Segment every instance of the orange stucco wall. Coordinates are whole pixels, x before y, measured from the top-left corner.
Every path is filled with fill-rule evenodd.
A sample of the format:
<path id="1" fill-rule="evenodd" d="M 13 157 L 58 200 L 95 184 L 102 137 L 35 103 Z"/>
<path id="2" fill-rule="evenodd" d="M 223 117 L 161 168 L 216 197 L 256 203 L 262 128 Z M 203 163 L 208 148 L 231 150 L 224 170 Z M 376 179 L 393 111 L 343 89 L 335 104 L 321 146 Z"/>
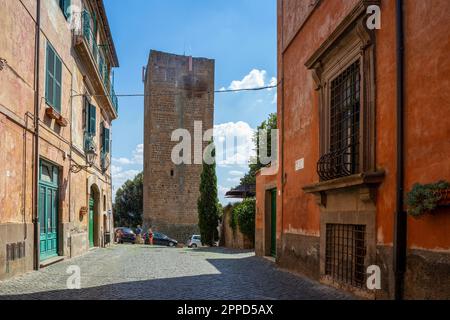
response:
<path id="1" fill-rule="evenodd" d="M 278 172 L 277 185 L 283 186 L 278 208 L 283 233 L 290 233 L 319 236 L 319 208 L 312 195 L 304 194 L 301 187 L 319 181 L 315 166 L 319 157 L 318 97 L 311 72 L 305 66 L 306 61 L 330 35 L 359 0 L 341 0 L 323 1 L 309 14 L 299 2 L 311 1 L 278 0 L 279 54 L 278 60 L 279 78 L 284 81 L 278 92 L 279 127 L 284 137 L 284 148 L 279 152 L 283 162 L 283 170 Z M 450 51 L 450 25 L 449 20 L 450 2 L 445 0 L 422 1 L 405 0 L 406 78 L 406 190 L 409 191 L 415 182 L 428 183 L 443 179 L 450 180 L 450 101 L 449 84 L 450 65 L 448 55 Z M 392 246 L 393 239 L 396 186 L 396 58 L 395 1 L 381 0 L 382 28 L 376 31 L 376 167 L 385 170 L 386 176 L 378 191 L 376 200 L 377 212 L 377 244 Z M 408 247 L 438 250 L 450 250 L 450 210 L 443 208 L 434 215 L 418 220 L 408 218 Z M 295 172 L 295 160 L 305 158 L 305 169 Z M 284 186 L 281 181 L 284 175 Z"/>
<path id="2" fill-rule="evenodd" d="M 257 255 L 262 256 L 266 255 L 269 252 L 266 249 L 266 238 L 271 236 L 266 233 L 266 217 L 271 213 L 267 211 L 270 210 L 269 199 L 267 199 L 268 191 L 276 188 L 277 172 L 275 168 L 272 168 L 263 170 L 269 170 L 263 174 L 259 170 L 256 177 L 256 207 L 255 230 L 255 250 Z M 280 239 L 281 231 L 281 225 L 277 231 L 277 238 Z"/>
<path id="3" fill-rule="evenodd" d="M 80 209 L 87 206 L 91 184 L 97 185 L 98 191 L 96 226 L 98 226 L 96 244 L 101 244 L 100 237 L 104 216 L 112 207 L 110 180 L 110 168 L 104 173 L 101 169 L 99 156 L 93 169 L 70 174 L 71 159 L 80 164 L 85 164 L 84 148 L 83 105 L 83 97 L 72 97 L 73 93 L 85 93 L 88 88 L 84 79 L 87 67 L 74 50 L 72 39 L 72 31 L 59 6 L 57 1 L 41 1 L 41 12 L 39 86 L 39 158 L 51 162 L 60 169 L 59 184 L 58 229 L 59 235 L 58 254 L 72 256 L 82 253 L 88 249 L 88 217 L 80 217 Z M 26 266 L 21 266 L 17 271 L 24 272 L 32 267 L 33 249 L 32 236 L 33 228 L 32 224 L 34 169 L 35 165 L 33 149 L 35 128 L 34 127 L 35 50 L 36 0 L 0 0 L 0 57 L 8 62 L 0 73 L 0 244 L 3 249 L 7 244 L 26 241 L 27 245 Z M 64 127 L 46 115 L 45 82 L 47 43 L 50 43 L 62 61 L 62 79 L 61 114 L 67 121 L 68 125 Z M 112 118 L 103 104 L 93 97 L 92 103 L 97 106 L 97 146 L 100 146 L 100 122 L 105 121 L 109 127 Z M 0 254 L 0 277 L 12 276 L 14 272 L 5 272 L 5 249 Z M 71 3 L 81 8 L 81 0 L 73 0 Z M 106 196 L 106 206 L 103 206 L 103 196 Z"/>

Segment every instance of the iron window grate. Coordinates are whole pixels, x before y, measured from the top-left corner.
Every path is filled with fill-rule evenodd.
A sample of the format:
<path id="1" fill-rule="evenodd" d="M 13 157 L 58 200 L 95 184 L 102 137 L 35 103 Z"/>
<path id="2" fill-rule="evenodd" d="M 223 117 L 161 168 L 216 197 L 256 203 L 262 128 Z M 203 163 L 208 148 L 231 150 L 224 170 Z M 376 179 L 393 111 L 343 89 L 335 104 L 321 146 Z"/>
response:
<path id="1" fill-rule="evenodd" d="M 322 180 L 329 180 L 347 176 L 353 174 L 357 173 L 359 164 L 359 139 L 360 117 L 360 63 L 358 59 L 331 82 L 330 95 L 330 148 L 329 152 L 323 155 L 318 163 L 318 174 Z"/>
<path id="2" fill-rule="evenodd" d="M 365 261 L 366 253 L 366 243 L 365 239 L 366 231 L 366 227 L 362 225 L 326 224 L 326 275 L 331 276 L 333 280 L 360 288 L 364 286 L 366 279 Z"/>

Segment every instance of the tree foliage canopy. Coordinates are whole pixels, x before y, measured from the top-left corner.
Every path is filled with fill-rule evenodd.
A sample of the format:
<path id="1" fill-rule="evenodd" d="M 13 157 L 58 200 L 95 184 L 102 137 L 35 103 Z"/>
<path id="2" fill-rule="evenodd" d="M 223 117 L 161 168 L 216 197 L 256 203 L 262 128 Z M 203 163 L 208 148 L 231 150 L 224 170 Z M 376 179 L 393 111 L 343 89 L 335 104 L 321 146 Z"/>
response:
<path id="1" fill-rule="evenodd" d="M 129 180 L 124 183 L 122 187 L 117 190 L 114 206 L 114 218 L 116 226 L 133 227 L 137 227 L 138 225 L 142 225 L 143 205 L 143 173 L 139 173 L 133 180 Z"/>
<path id="2" fill-rule="evenodd" d="M 235 205 L 232 210 L 232 216 L 230 222 L 232 228 L 235 229 L 238 224 L 241 232 L 248 237 L 253 241 L 255 234 L 255 229 L 256 199 L 246 199 L 240 203 Z"/>
<path id="3" fill-rule="evenodd" d="M 249 171 L 241 180 L 241 185 L 252 185 L 256 184 L 256 172 L 266 166 L 261 163 L 260 158 L 261 151 L 260 150 L 260 144 L 267 146 L 267 156 L 271 156 L 272 141 L 271 140 L 271 130 L 277 129 L 277 113 L 273 113 L 269 115 L 268 119 L 262 122 L 260 126 L 258 126 L 257 130 L 254 135 L 253 140 L 255 145 L 256 155 L 256 161 L 252 161 L 256 163 L 249 164 Z M 260 143 L 260 138 L 259 133 L 261 130 L 266 131 L 267 135 L 267 140 Z"/>
<path id="4" fill-rule="evenodd" d="M 220 206 L 218 198 L 217 185 L 216 167 L 215 162 L 211 164 L 204 163 L 201 176 L 200 191 L 200 196 L 198 200 L 198 205 L 199 227 L 203 244 L 212 246 L 218 237 L 218 229 L 217 231 L 220 210 Z"/>

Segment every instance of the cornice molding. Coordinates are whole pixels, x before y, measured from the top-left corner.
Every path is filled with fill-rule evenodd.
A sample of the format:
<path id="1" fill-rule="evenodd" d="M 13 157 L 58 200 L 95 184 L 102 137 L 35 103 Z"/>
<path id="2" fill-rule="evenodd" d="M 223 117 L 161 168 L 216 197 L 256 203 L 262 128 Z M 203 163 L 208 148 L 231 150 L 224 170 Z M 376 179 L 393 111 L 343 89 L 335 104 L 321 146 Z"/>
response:
<path id="1" fill-rule="evenodd" d="M 357 33 L 365 46 L 370 45 L 373 38 L 373 31 L 367 29 L 365 25 L 365 19 L 361 19 L 366 12 L 368 7 L 372 5 L 379 5 L 381 0 L 360 0 L 350 13 L 349 13 L 332 33 L 310 57 L 304 65 L 309 69 L 315 69 L 322 64 L 320 64 L 323 57 L 327 55 L 328 52 L 332 50 L 334 46 L 347 32 L 351 28 L 356 26 Z"/>

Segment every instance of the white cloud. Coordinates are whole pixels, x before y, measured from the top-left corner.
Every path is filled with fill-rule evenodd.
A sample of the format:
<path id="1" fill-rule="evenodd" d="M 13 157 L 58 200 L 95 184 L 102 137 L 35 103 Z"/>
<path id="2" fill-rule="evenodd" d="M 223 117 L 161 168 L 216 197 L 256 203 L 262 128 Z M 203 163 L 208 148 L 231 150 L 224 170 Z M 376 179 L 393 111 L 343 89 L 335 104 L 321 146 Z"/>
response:
<path id="1" fill-rule="evenodd" d="M 124 170 L 120 167 L 114 166 L 114 164 L 111 168 L 111 172 L 115 191 L 119 188 L 128 180 L 133 179 L 136 175 L 140 173 L 142 171 L 132 169 L 128 170 Z"/>
<path id="2" fill-rule="evenodd" d="M 144 150 L 143 148 L 143 144 L 139 144 L 132 153 L 132 157 L 130 158 L 121 157 L 119 158 L 113 158 L 112 161 L 117 164 L 122 165 L 128 165 L 137 164 L 142 165 L 143 163 L 143 154 Z"/>
<path id="3" fill-rule="evenodd" d="M 216 159 L 217 165 L 224 167 L 231 165 L 239 165 L 246 167 L 251 159 L 255 154 L 253 139 L 254 131 L 248 123 L 240 121 L 236 123 L 232 122 L 216 125 L 214 127 L 214 139 L 216 146 Z"/>
<path id="4" fill-rule="evenodd" d="M 120 158 L 114 158 L 111 160 L 115 163 L 123 165 L 127 165 L 132 164 L 132 161 L 131 160 L 127 158 L 122 157 Z"/>
<path id="5" fill-rule="evenodd" d="M 229 182 L 236 183 L 240 183 L 241 179 L 240 177 L 236 177 L 232 178 L 227 178 L 228 183 Z"/>
<path id="6" fill-rule="evenodd" d="M 277 104 L 277 93 L 275 93 L 273 99 L 271 103 L 273 104 Z"/>
<path id="7" fill-rule="evenodd" d="M 229 175 L 234 176 L 236 176 L 241 177 L 245 175 L 245 173 L 241 171 L 231 170 L 233 171 L 229 171 Z"/>
<path id="8" fill-rule="evenodd" d="M 273 86 L 277 84 L 277 78 L 273 77 L 267 82 L 266 80 L 267 76 L 267 71 L 263 70 L 253 69 L 250 73 L 245 76 L 242 80 L 236 80 L 232 81 L 228 88 L 230 90 L 238 90 L 256 88 L 267 86 Z M 223 86 L 219 91 L 224 91 L 227 89 Z"/>
<path id="9" fill-rule="evenodd" d="M 218 185 L 218 194 L 220 197 L 224 197 L 226 193 L 227 192 L 231 189 L 220 185 Z"/>
<path id="10" fill-rule="evenodd" d="M 143 164 L 143 160 L 144 148 L 143 144 L 139 144 L 133 152 L 133 162 L 137 164 Z"/>
<path id="11" fill-rule="evenodd" d="M 277 83 L 277 78 L 276 77 L 272 77 L 269 83 L 270 86 L 275 86 Z"/>
<path id="12" fill-rule="evenodd" d="M 230 84 L 229 89 L 233 90 L 248 89 L 258 87 L 263 87 L 265 84 L 265 80 L 267 73 L 265 70 L 261 70 L 253 69 L 252 71 L 241 80 L 235 80 Z"/>

